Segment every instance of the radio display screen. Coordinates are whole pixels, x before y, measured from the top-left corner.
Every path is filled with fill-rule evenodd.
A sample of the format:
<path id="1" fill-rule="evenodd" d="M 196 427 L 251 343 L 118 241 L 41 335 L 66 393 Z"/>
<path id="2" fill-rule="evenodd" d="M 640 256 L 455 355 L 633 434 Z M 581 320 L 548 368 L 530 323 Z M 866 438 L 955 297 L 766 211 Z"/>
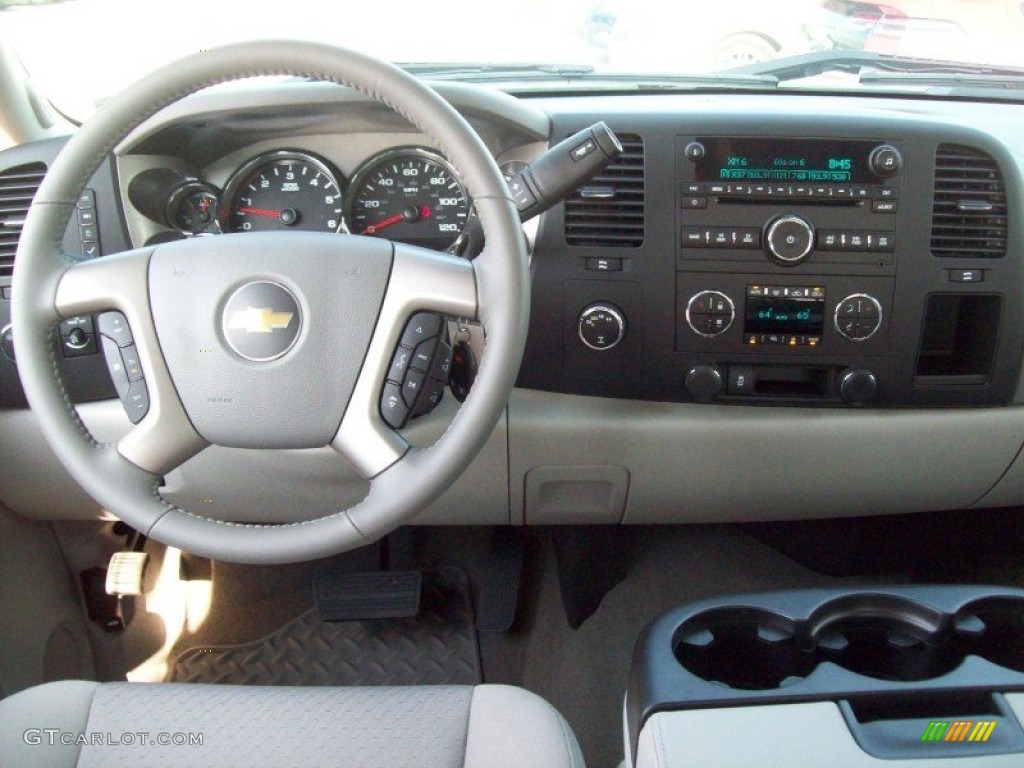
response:
<path id="1" fill-rule="evenodd" d="M 705 146 L 705 155 L 696 165 L 696 180 L 705 182 L 718 181 L 795 183 L 866 183 L 875 179 L 869 168 L 868 160 L 871 150 L 878 142 L 853 140 L 775 139 L 728 137 L 709 137 L 697 139 Z"/>
<path id="2" fill-rule="evenodd" d="M 744 333 L 749 334 L 760 334 L 810 336 L 821 337 L 824 327 L 825 305 L 824 291 L 817 288 L 768 288 L 757 286 L 748 286 L 746 300 Z"/>

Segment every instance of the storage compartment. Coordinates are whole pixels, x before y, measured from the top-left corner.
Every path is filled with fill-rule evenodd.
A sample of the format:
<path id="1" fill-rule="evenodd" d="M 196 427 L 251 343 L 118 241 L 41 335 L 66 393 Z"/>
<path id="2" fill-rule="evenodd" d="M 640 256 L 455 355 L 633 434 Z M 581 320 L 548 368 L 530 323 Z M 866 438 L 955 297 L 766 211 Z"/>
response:
<path id="1" fill-rule="evenodd" d="M 1013 754 L 1024 750 L 1024 731 L 1008 711 L 1002 698 L 1007 692 L 1024 691 L 1024 591 L 1000 588 L 944 586 L 794 591 L 758 594 L 705 601 L 673 611 L 650 624 L 637 643 L 627 696 L 627 725 L 633 750 L 645 721 L 655 713 L 828 701 L 839 706 L 854 740 L 867 753 L 880 757 L 928 758 L 929 754 L 916 752 L 931 721 L 999 722 L 1000 735 L 955 754 Z"/>
<path id="2" fill-rule="evenodd" d="M 916 370 L 915 383 L 919 385 L 976 385 L 988 383 L 999 338 L 1001 297 L 993 295 L 944 293 L 928 295 Z"/>

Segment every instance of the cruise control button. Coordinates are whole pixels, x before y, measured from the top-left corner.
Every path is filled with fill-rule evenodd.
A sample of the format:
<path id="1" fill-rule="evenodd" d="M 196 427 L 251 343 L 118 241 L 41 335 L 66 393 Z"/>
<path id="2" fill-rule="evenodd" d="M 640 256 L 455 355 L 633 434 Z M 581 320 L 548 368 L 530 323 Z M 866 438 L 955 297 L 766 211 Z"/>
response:
<path id="1" fill-rule="evenodd" d="M 402 390 L 403 398 L 407 406 L 411 409 L 415 407 L 417 399 L 423 390 L 426 377 L 425 373 L 419 372 L 411 369 L 407 374 L 402 384 Z"/>
<path id="2" fill-rule="evenodd" d="M 144 378 L 130 384 L 127 394 L 122 400 L 130 421 L 134 424 L 138 424 L 145 417 L 148 412 L 149 406 L 149 397 Z"/>
<path id="3" fill-rule="evenodd" d="M 137 353 L 137 349 L 134 345 L 130 345 L 120 350 L 120 352 L 124 365 L 124 369 L 130 382 L 141 380 L 143 376 L 140 360 Z"/>
<path id="4" fill-rule="evenodd" d="M 95 208 L 96 202 L 95 193 L 93 189 L 85 189 L 77 202 L 77 209 L 90 208 Z"/>
<path id="5" fill-rule="evenodd" d="M 402 346 L 413 349 L 423 340 L 437 336 L 441 330 L 442 320 L 439 314 L 421 312 L 415 314 L 406 325 L 401 341 Z"/>
<path id="6" fill-rule="evenodd" d="M 417 346 L 413 353 L 409 367 L 413 370 L 425 373 L 429 371 L 432 358 L 437 345 L 437 339 L 433 338 L 422 342 Z"/>
<path id="7" fill-rule="evenodd" d="M 104 336 L 113 339 L 119 346 L 123 347 L 133 343 L 133 338 L 127 322 L 123 314 L 116 311 L 100 314 L 97 319 L 99 333 Z"/>
<path id="8" fill-rule="evenodd" d="M 403 380 L 406 372 L 409 368 L 412 351 L 400 346 L 396 350 L 391 362 L 387 376 L 388 380 L 399 383 Z"/>
<path id="9" fill-rule="evenodd" d="M 383 419 L 388 425 L 395 429 L 401 429 L 405 424 L 410 411 L 402 398 L 401 385 L 388 381 L 383 388 L 380 404 L 380 412 Z"/>
<path id="10" fill-rule="evenodd" d="M 102 336 L 101 340 L 103 352 L 112 382 L 120 398 L 126 398 L 130 384 L 120 351 L 116 343 L 108 337 Z"/>
<path id="11" fill-rule="evenodd" d="M 95 208 L 78 208 L 78 221 L 80 225 L 90 225 L 96 223 L 96 213 Z"/>

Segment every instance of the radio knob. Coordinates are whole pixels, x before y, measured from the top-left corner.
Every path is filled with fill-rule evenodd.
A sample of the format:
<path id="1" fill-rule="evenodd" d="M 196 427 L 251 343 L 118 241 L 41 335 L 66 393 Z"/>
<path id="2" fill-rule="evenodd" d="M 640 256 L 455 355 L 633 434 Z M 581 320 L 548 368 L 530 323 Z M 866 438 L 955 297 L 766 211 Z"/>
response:
<path id="1" fill-rule="evenodd" d="M 899 171 L 902 166 L 902 157 L 900 152 L 894 147 L 890 145 L 884 144 L 874 148 L 870 154 L 868 161 L 870 169 L 879 177 L 889 177 L 894 175 Z"/>
<path id="2" fill-rule="evenodd" d="M 600 303 L 591 305 L 584 309 L 580 315 L 578 323 L 578 335 L 583 344 L 596 351 L 607 351 L 618 345 L 625 335 L 626 325 L 623 312 L 613 305 L 606 303 Z"/>
<path id="3" fill-rule="evenodd" d="M 841 398 L 846 402 L 853 405 L 863 405 L 873 400 L 877 391 L 877 380 L 874 374 L 866 369 L 848 368 L 841 374 L 839 382 L 839 390 Z"/>
<path id="4" fill-rule="evenodd" d="M 767 225 L 765 240 L 766 249 L 770 257 L 777 262 L 785 266 L 794 266 L 804 261 L 810 255 L 814 242 L 814 230 L 811 224 L 801 217 L 794 215 L 784 215 L 776 218 Z"/>
<path id="5" fill-rule="evenodd" d="M 685 388 L 692 398 L 698 402 L 705 403 L 710 403 L 724 390 L 725 378 L 721 369 L 718 365 L 710 364 L 703 364 L 692 367 L 687 374 L 685 381 Z"/>

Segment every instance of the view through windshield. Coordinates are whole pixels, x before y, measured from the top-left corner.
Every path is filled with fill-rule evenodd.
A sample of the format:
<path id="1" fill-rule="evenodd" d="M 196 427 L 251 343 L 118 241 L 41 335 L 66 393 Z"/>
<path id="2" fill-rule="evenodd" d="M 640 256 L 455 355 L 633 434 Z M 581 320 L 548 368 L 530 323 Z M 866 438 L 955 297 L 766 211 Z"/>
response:
<path id="1" fill-rule="evenodd" d="M 486 0 L 452 0 L 431 4 L 418 0 L 390 0 L 385 4 L 291 0 L 287 2 L 184 0 L 156 2 L 149 0 L 0 0 L 0 25 L 38 86 L 64 113 L 80 118 L 88 115 L 99 101 L 151 70 L 178 57 L 233 41 L 263 38 L 296 38 L 340 44 L 395 62 L 441 62 L 457 64 L 538 64 L 570 66 L 581 72 L 669 76 L 720 71 L 746 64 L 812 51 L 860 51 L 954 61 L 1024 66 L 1024 3 L 1019 0 L 885 0 L 884 4 L 849 0 L 720 0 L 669 4 L 661 0 L 524 0 L 491 4 Z M 473 80 L 473 72 L 460 70 L 458 76 Z"/>

